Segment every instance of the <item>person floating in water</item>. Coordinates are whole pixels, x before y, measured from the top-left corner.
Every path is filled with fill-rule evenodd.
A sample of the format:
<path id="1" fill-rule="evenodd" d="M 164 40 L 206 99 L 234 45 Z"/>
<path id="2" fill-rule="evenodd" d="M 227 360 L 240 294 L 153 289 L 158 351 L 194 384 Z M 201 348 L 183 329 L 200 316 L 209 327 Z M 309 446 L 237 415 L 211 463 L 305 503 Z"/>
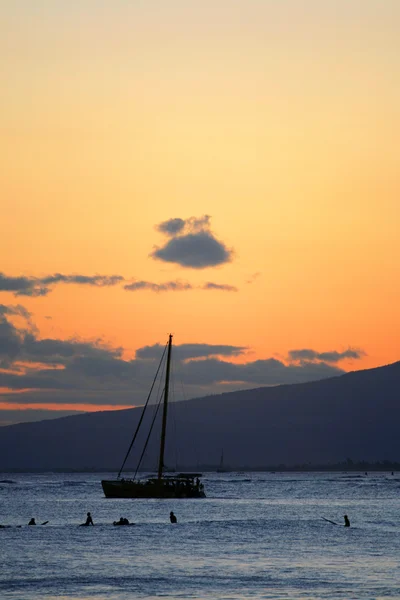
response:
<path id="1" fill-rule="evenodd" d="M 90 512 L 88 512 L 87 515 L 86 522 L 81 524 L 81 526 L 85 526 L 94 525 L 92 517 Z"/>
<path id="2" fill-rule="evenodd" d="M 33 518 L 31 518 L 28 524 L 29 525 L 36 525 L 35 519 Z"/>
<path id="3" fill-rule="evenodd" d="M 120 520 L 118 521 L 114 521 L 113 524 L 115 526 L 119 526 L 130 525 L 129 520 L 126 518 L 120 517 Z"/>
<path id="4" fill-rule="evenodd" d="M 349 519 L 347 515 L 344 515 L 345 527 L 350 527 L 350 523 Z"/>
<path id="5" fill-rule="evenodd" d="M 177 518 L 173 512 L 171 510 L 170 515 L 170 522 L 173 523 L 177 523 Z"/>

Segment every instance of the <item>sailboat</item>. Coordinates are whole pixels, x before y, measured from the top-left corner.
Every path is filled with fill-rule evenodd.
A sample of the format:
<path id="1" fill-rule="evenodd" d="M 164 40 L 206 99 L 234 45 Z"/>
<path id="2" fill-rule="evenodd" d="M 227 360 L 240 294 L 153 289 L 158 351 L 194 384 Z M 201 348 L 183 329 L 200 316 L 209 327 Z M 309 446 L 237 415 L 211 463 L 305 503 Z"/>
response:
<path id="1" fill-rule="evenodd" d="M 164 456 L 167 426 L 168 403 L 172 346 L 172 337 L 171 333 L 168 338 L 164 391 L 163 392 L 163 409 L 157 477 L 142 479 L 136 478 L 143 455 L 150 436 L 151 430 L 147 437 L 147 440 L 133 478 L 129 479 L 121 477 L 122 472 L 139 430 L 159 371 L 165 355 L 165 350 L 160 362 L 156 375 L 133 438 L 118 474 L 116 480 L 101 480 L 104 495 L 108 498 L 205 498 L 204 486 L 200 481 L 201 473 L 179 473 L 172 476 L 164 474 Z"/>
<path id="2" fill-rule="evenodd" d="M 219 466 L 216 471 L 219 473 L 223 473 L 227 471 L 226 467 L 225 469 L 224 466 L 224 453 L 222 448 L 221 453 L 220 462 Z"/>

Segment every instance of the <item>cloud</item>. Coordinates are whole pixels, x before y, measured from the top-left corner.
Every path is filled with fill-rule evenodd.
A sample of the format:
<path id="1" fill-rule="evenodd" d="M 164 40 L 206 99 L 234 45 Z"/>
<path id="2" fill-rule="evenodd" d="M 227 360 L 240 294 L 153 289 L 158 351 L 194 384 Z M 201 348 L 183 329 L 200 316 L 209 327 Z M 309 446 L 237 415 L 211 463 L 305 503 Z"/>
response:
<path id="1" fill-rule="evenodd" d="M 64 367 L 76 359 L 81 358 L 112 359 L 119 358 L 122 354 L 122 348 L 110 348 L 100 340 L 90 342 L 73 339 L 68 340 L 50 339 L 39 339 L 36 328 L 31 321 L 31 313 L 21 306 L 7 306 L 0 303 L 0 367 L 9 366 L 16 362 L 26 363 L 26 370 L 29 371 L 29 363 L 38 363 L 55 365 Z M 9 320 L 14 316 L 19 316 L 25 319 L 25 327 L 18 327 Z"/>
<path id="2" fill-rule="evenodd" d="M 201 289 L 206 290 L 216 290 L 232 292 L 236 292 L 239 290 L 234 286 L 226 284 L 219 284 L 211 282 L 206 282 L 201 288 Z"/>
<path id="3" fill-rule="evenodd" d="M 13 292 L 15 296 L 28 296 L 33 297 L 44 296 L 52 291 L 52 286 L 60 284 L 71 284 L 98 287 L 105 287 L 114 286 L 126 281 L 122 275 L 98 275 L 90 276 L 79 274 L 70 275 L 57 273 L 40 278 L 28 277 L 8 277 L 0 272 L 0 291 L 6 291 Z M 125 291 L 140 291 L 145 290 L 154 292 L 185 291 L 196 289 L 223 291 L 237 291 L 236 287 L 226 284 L 208 282 L 201 286 L 194 286 L 188 282 L 179 280 L 157 283 L 144 280 L 136 280 L 123 286 Z M 186 220 L 191 222 L 191 227 L 205 226 L 208 216 L 192 221 L 192 219 Z M 206 253 L 211 251 L 211 245 L 203 253 L 203 259 L 198 255 L 196 259 L 187 257 L 188 262 L 196 260 L 205 260 Z M 188 244 L 187 235 L 182 238 L 178 238 L 180 244 L 183 239 L 183 244 Z M 170 227 L 170 220 L 161 225 L 166 228 Z M 206 260 L 211 262 L 211 257 Z M 172 219 L 171 221 L 176 221 L 179 219 Z M 26 310 L 19 305 L 20 309 Z"/>
<path id="4" fill-rule="evenodd" d="M 184 361 L 191 359 L 203 358 L 217 356 L 238 356 L 244 353 L 247 349 L 247 347 L 239 346 L 223 345 L 197 344 L 194 343 L 190 344 L 183 344 L 173 347 L 173 353 L 179 360 Z M 155 345 L 142 347 L 136 351 L 136 357 L 142 359 L 146 360 L 150 359 L 155 360 L 161 356 L 162 352 L 162 346 L 156 343 Z"/>
<path id="5" fill-rule="evenodd" d="M 162 222 L 156 226 L 157 230 L 168 235 L 174 236 L 180 233 L 196 233 L 200 231 L 208 231 L 210 228 L 210 223 L 211 219 L 210 215 L 204 215 L 201 217 L 191 217 L 187 219 L 175 218 Z"/>
<path id="6" fill-rule="evenodd" d="M 216 266 L 230 262 L 233 257 L 233 250 L 228 249 L 224 243 L 218 240 L 210 230 L 210 215 L 205 215 L 199 218 L 193 217 L 186 219 L 174 218 L 159 224 L 156 228 L 170 238 L 163 247 L 156 247 L 150 255 L 152 258 L 167 262 L 178 264 L 185 268 L 191 268 L 200 269 Z"/>
<path id="7" fill-rule="evenodd" d="M 30 323 L 31 315 L 21 305 L 13 306 L 0 305 L 0 388 L 9 391 L 1 394 L 0 400 L 10 404 L 50 405 L 54 411 L 59 403 L 61 409 L 67 405 L 124 406 L 139 405 L 144 402 L 153 379 L 164 345 L 154 344 L 138 348 L 133 359 L 126 359 L 122 348 L 111 347 L 100 339 L 94 340 L 40 338 L 38 332 Z M 224 344 L 185 343 L 173 347 L 174 367 L 172 371 L 172 388 L 177 390 L 172 399 L 182 399 L 178 392 L 182 381 L 185 385 L 185 398 L 196 397 L 252 387 L 305 382 L 343 374 L 344 370 L 335 365 L 336 357 L 362 356 L 362 350 L 349 350 L 342 352 L 319 353 L 308 350 L 306 357 L 301 350 L 291 350 L 289 361 L 267 358 L 260 360 L 245 360 L 248 347 Z M 21 327 L 11 321 L 16 318 L 25 320 Z M 241 356 L 241 364 L 230 361 Z"/>
<path id="8" fill-rule="evenodd" d="M 113 286 L 125 280 L 124 277 L 119 275 L 99 275 L 89 276 L 77 274 L 73 275 L 67 275 L 58 273 L 40 278 L 22 276 L 20 277 L 9 277 L 0 272 L 0 292 L 3 291 L 13 292 L 15 296 L 23 296 L 38 297 L 47 295 L 51 290 L 51 286 L 61 283 L 68 284 L 86 285 L 100 287 Z"/>
<path id="9" fill-rule="evenodd" d="M 82 358 L 111 359 L 119 358 L 122 354 L 122 348 L 111 348 L 105 345 L 99 340 L 92 342 L 84 342 L 74 339 L 70 340 L 44 339 L 40 340 L 36 338 L 34 334 L 29 333 L 24 336 L 20 359 L 23 360 L 65 365 L 73 359 L 78 357 Z"/>
<path id="10" fill-rule="evenodd" d="M 119 275 L 96 275 L 92 276 L 80 275 L 64 275 L 60 273 L 56 273 L 56 274 L 45 277 L 40 280 L 45 285 L 61 283 L 65 283 L 101 287 L 113 286 L 125 280 L 124 277 Z"/>
<path id="11" fill-rule="evenodd" d="M 159 292 L 176 291 L 186 291 L 196 289 L 235 292 L 239 290 L 235 287 L 227 284 L 219 284 L 211 282 L 208 282 L 200 286 L 194 286 L 188 282 L 178 280 L 161 283 L 150 282 L 142 280 L 138 280 L 124 286 L 124 290 L 133 292 L 140 291 L 149 291 L 159 293 Z"/>
<path id="12" fill-rule="evenodd" d="M 19 277 L 9 277 L 0 272 L 0 291 L 7 291 L 13 292 L 15 296 L 29 296 L 34 297 L 46 295 L 49 291 L 49 289 L 41 285 L 40 280 L 30 277 L 21 276 Z"/>
<path id="13" fill-rule="evenodd" d="M 157 230 L 168 235 L 172 235 L 172 236 L 177 234 L 183 230 L 185 226 L 185 220 L 178 218 L 173 218 L 158 224 L 160 225 L 156 226 Z"/>
<path id="14" fill-rule="evenodd" d="M 21 346 L 21 335 L 17 328 L 3 315 L 0 316 L 0 367 L 4 368 L 9 366 L 19 354 Z"/>
<path id="15" fill-rule="evenodd" d="M 343 352 L 332 351 L 324 352 L 320 352 L 310 349 L 298 349 L 289 351 L 288 355 L 289 361 L 310 361 L 308 362 L 323 361 L 329 363 L 336 363 L 344 359 L 359 359 L 366 354 L 360 349 L 349 348 Z"/>
<path id="16" fill-rule="evenodd" d="M 224 244 L 216 239 L 210 232 L 200 232 L 195 234 L 189 234 L 173 238 L 160 248 L 156 248 L 151 254 L 153 258 L 168 262 L 176 263 L 183 267 L 199 269 L 220 265 L 231 261 L 232 255 L 232 251 L 228 250 Z"/>
<path id="17" fill-rule="evenodd" d="M 21 305 L 16 305 L 12 306 L 8 305 L 0 304 L 0 314 L 1 316 L 5 315 L 20 316 L 26 319 L 27 320 L 29 320 L 32 315 L 31 314 L 26 308 Z"/>
<path id="18" fill-rule="evenodd" d="M 186 282 L 182 282 L 177 280 L 178 281 L 171 281 L 159 284 L 146 281 L 137 281 L 130 284 L 124 286 L 124 289 L 128 291 L 135 291 L 148 290 L 154 292 L 177 291 L 185 291 L 193 289 L 193 287 L 190 283 Z"/>
<path id="19" fill-rule="evenodd" d="M 192 385 L 196 384 L 202 386 L 216 384 L 220 384 L 224 382 L 237 383 L 244 383 L 248 385 L 263 385 L 272 386 L 282 384 L 302 383 L 334 376 L 344 373 L 342 369 L 323 363 L 308 363 L 304 365 L 288 365 L 274 358 L 254 361 L 243 364 L 236 364 L 212 358 L 204 360 L 187 362 L 182 365 L 181 373 L 183 382 Z"/>

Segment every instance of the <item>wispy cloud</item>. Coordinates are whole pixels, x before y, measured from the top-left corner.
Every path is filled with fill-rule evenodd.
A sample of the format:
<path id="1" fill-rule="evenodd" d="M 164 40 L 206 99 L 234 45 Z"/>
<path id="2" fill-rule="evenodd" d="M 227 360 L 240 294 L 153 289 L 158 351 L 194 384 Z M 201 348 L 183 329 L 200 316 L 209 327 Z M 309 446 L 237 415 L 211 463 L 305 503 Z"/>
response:
<path id="1" fill-rule="evenodd" d="M 206 358 L 220 356 L 227 356 L 234 357 L 242 355 L 248 348 L 243 346 L 221 345 L 217 345 L 201 343 L 194 343 L 190 344 L 183 344 L 174 346 L 174 356 L 183 361 L 190 359 Z M 162 347 L 159 343 L 154 345 L 142 347 L 136 351 L 136 357 L 141 359 L 149 360 L 147 359 L 155 360 L 162 355 Z"/>
<path id="2" fill-rule="evenodd" d="M 179 291 L 185 291 L 193 289 L 193 287 L 190 283 L 186 282 L 178 281 L 171 281 L 163 283 L 155 283 L 147 281 L 136 281 L 130 284 L 125 285 L 124 289 L 128 291 L 137 291 L 146 290 L 154 292 Z"/>
<path id="3" fill-rule="evenodd" d="M 221 284 L 213 282 L 208 282 L 199 286 L 195 286 L 187 281 L 177 280 L 173 280 L 158 283 L 145 280 L 134 280 L 129 282 L 121 275 L 95 275 L 91 276 L 80 274 L 66 275 L 68 274 L 57 273 L 40 278 L 32 277 L 8 277 L 0 272 L 0 292 L 3 291 L 13 292 L 15 296 L 27 296 L 34 297 L 45 296 L 52 291 L 52 288 L 57 285 L 65 284 L 85 286 L 101 288 L 114 286 L 126 282 L 122 289 L 130 292 L 145 291 L 149 291 L 157 293 L 162 292 L 168 292 L 187 291 L 196 289 L 233 292 L 238 291 L 236 287 L 228 284 Z"/>
<path id="4" fill-rule="evenodd" d="M 90 276 L 75 274 L 77 275 L 68 275 L 57 273 L 56 274 L 45 277 L 40 280 L 44 285 L 50 285 L 60 283 L 83 285 L 102 287 L 114 286 L 124 281 L 124 277 L 120 275 L 98 275 Z"/>
<path id="5" fill-rule="evenodd" d="M 157 225 L 156 224 L 156 229 L 162 233 L 172 236 L 174 236 L 180 233 L 196 233 L 202 231 L 210 231 L 211 217 L 210 215 L 204 215 L 200 217 L 191 217 L 186 219 L 176 218 L 172 218 Z"/>
<path id="6" fill-rule="evenodd" d="M 8 305 L 0 304 L 0 315 L 20 316 L 28 320 L 32 315 L 24 306 L 20 305 Z"/>
<path id="7" fill-rule="evenodd" d="M 40 280 L 35 278 L 22 276 L 18 277 L 7 276 L 0 272 L 0 291 L 13 292 L 15 296 L 29 296 L 34 297 L 46 295 L 50 290 L 45 286 L 41 285 Z"/>
<path id="8" fill-rule="evenodd" d="M 334 351 L 318 352 L 312 349 L 300 349 L 290 350 L 288 354 L 289 361 L 306 361 L 310 362 L 323 361 L 329 363 L 336 363 L 345 359 L 361 359 L 365 354 L 364 350 L 353 348 L 349 348 L 343 352 Z"/>
<path id="9" fill-rule="evenodd" d="M 120 275 L 98 275 L 90 276 L 78 274 L 69 275 L 58 273 L 40 278 L 23 276 L 17 277 L 13 277 L 0 273 L 0 291 L 12 292 L 16 296 L 25 296 L 36 297 L 45 296 L 51 292 L 52 286 L 59 284 L 69 284 L 102 287 L 114 286 L 124 281 L 124 277 Z"/>
<path id="10" fill-rule="evenodd" d="M 132 292 L 143 291 L 149 291 L 159 293 L 159 292 L 178 291 L 187 291 L 196 289 L 210 291 L 214 291 L 237 292 L 238 290 L 235 286 L 210 282 L 204 284 L 199 286 L 195 286 L 186 281 L 177 280 L 160 283 L 150 282 L 151 281 L 138 280 L 124 286 L 124 290 Z"/>
<path id="11" fill-rule="evenodd" d="M 172 218 L 157 225 L 156 228 L 160 232 L 170 236 L 178 235 L 184 229 L 185 225 L 185 220 L 180 218 Z"/>
<path id="12" fill-rule="evenodd" d="M 206 290 L 215 290 L 219 291 L 236 292 L 238 291 L 238 288 L 234 286 L 226 284 L 221 284 L 210 282 L 208 282 L 201 286 L 201 289 Z"/>

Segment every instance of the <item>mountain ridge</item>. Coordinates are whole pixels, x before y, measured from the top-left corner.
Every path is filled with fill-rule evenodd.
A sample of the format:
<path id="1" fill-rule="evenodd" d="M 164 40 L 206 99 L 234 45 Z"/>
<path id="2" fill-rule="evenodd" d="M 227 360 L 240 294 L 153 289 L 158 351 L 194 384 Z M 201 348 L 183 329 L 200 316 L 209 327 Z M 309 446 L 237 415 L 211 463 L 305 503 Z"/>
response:
<path id="1" fill-rule="evenodd" d="M 341 462 L 349 457 L 359 460 L 376 461 L 388 459 L 395 461 L 400 459 L 400 451 L 396 423 L 400 417 L 400 361 L 388 365 L 347 373 L 326 379 L 296 384 L 254 388 L 171 403 L 166 453 L 166 464 L 173 465 L 217 464 L 223 446 L 227 464 L 252 467 L 258 465 Z M 114 468 L 124 457 L 141 412 L 141 407 L 117 411 L 103 411 L 61 417 L 43 421 L 10 425 L 0 428 L 0 468 Z M 153 469 L 157 461 L 159 417 L 143 466 Z M 134 451 L 128 462 L 128 468 L 132 468 L 139 454 Z M 139 436 L 139 447 L 144 438 Z M 144 421 L 144 425 L 150 421 L 148 416 Z"/>

